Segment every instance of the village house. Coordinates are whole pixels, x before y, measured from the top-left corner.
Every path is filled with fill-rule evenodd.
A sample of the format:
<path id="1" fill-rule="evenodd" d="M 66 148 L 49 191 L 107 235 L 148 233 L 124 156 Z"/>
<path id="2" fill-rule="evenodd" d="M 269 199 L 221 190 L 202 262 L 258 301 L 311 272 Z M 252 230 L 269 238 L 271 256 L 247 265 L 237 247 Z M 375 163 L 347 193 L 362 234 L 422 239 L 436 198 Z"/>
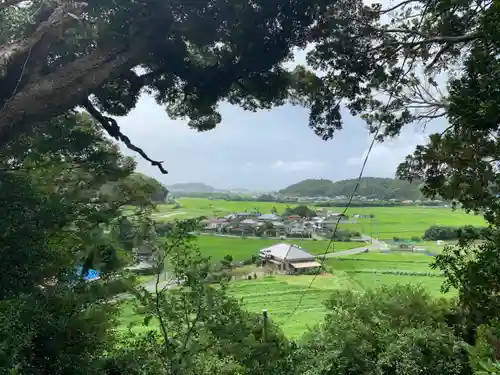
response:
<path id="1" fill-rule="evenodd" d="M 238 213 L 232 213 L 224 217 L 224 219 L 229 220 L 242 220 L 255 216 L 255 213 L 245 212 L 240 212 Z"/>
<path id="2" fill-rule="evenodd" d="M 206 219 L 201 221 L 200 223 L 202 226 L 202 230 L 206 232 L 220 232 L 223 226 L 227 225 L 228 221 L 225 219 L 221 219 L 213 218 L 211 219 Z"/>
<path id="3" fill-rule="evenodd" d="M 260 221 L 266 221 L 275 222 L 281 220 L 281 217 L 277 215 L 273 214 L 263 214 L 259 216 L 256 219 Z"/>
<path id="4" fill-rule="evenodd" d="M 274 267 L 281 271 L 291 274 L 297 274 L 317 270 L 321 267 L 321 264 L 316 261 L 315 256 L 309 253 L 302 248 L 296 245 L 284 243 L 281 243 L 259 250 L 259 256 L 263 263 Z"/>
<path id="5" fill-rule="evenodd" d="M 249 227 L 253 229 L 257 228 L 257 227 L 262 224 L 253 219 L 247 219 L 240 221 L 238 224 L 238 226 L 243 227 Z"/>
<path id="6" fill-rule="evenodd" d="M 296 221 L 288 222 L 285 227 L 286 234 L 292 236 L 305 236 L 303 237 L 310 236 L 314 232 L 315 232 L 318 227 L 315 221 L 307 221 Z"/>
<path id="7" fill-rule="evenodd" d="M 326 216 L 327 219 L 336 219 L 338 220 L 340 216 L 341 221 L 342 220 L 344 220 L 344 221 L 349 219 L 349 216 L 344 214 L 345 213 L 340 213 L 328 211 L 325 216 Z"/>
<path id="8" fill-rule="evenodd" d="M 327 231 L 328 230 L 335 230 L 335 229 L 339 223 L 338 219 L 320 219 L 322 220 L 318 220 L 316 224 L 319 230 Z"/>
<path id="9" fill-rule="evenodd" d="M 356 214 L 352 216 L 354 217 L 352 218 L 357 219 L 367 219 L 374 218 L 372 214 Z"/>
<path id="10" fill-rule="evenodd" d="M 156 253 L 153 246 L 149 244 L 144 244 L 142 245 L 137 247 L 132 250 L 136 263 L 143 263 L 141 262 L 150 263 L 154 263 L 156 260 Z"/>
<path id="11" fill-rule="evenodd" d="M 270 224 L 263 224 L 263 227 L 265 227 L 266 235 L 269 236 L 276 237 L 281 236 L 286 234 L 285 228 L 285 224 L 283 222 L 279 221 L 274 221 L 272 222 L 266 222 Z"/>

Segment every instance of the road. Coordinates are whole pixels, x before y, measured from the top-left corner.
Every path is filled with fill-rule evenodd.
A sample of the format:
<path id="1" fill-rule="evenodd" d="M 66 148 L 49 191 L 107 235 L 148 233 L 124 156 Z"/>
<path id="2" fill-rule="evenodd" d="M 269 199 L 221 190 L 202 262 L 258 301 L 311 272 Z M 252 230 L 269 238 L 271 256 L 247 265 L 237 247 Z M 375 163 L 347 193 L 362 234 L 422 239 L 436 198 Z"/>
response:
<path id="1" fill-rule="evenodd" d="M 170 279 L 164 280 L 162 277 L 158 285 L 158 290 L 160 290 L 165 287 L 167 288 L 171 288 L 177 285 L 177 280 Z M 141 284 L 141 286 L 145 288 L 147 291 L 151 293 L 156 292 L 156 281 L 157 283 L 156 277 L 153 277 L 153 279 L 145 283 Z"/>
<path id="2" fill-rule="evenodd" d="M 144 288 L 150 293 L 156 293 L 156 277 L 153 277 L 151 280 L 141 284 L 140 286 Z M 169 279 L 163 281 L 163 277 L 158 284 L 158 290 L 162 290 L 165 286 L 166 289 L 171 288 L 177 285 L 177 280 Z M 116 302 L 127 299 L 133 298 L 132 294 L 126 293 L 122 293 L 115 296 L 110 302 Z"/>
<path id="3" fill-rule="evenodd" d="M 374 251 L 383 249 L 387 248 L 387 244 L 383 242 L 368 236 L 363 235 L 363 239 L 364 239 L 368 242 L 360 247 L 355 248 L 347 250 L 331 253 L 324 255 L 318 255 L 317 257 L 321 258 L 325 257 L 326 258 L 331 258 L 348 255 L 352 255 L 362 253 L 369 251 Z"/>
<path id="4" fill-rule="evenodd" d="M 187 212 L 180 211 L 179 212 L 175 212 L 171 213 L 163 214 L 158 213 L 152 214 L 153 217 L 158 218 L 167 218 L 172 216 L 185 214 Z"/>

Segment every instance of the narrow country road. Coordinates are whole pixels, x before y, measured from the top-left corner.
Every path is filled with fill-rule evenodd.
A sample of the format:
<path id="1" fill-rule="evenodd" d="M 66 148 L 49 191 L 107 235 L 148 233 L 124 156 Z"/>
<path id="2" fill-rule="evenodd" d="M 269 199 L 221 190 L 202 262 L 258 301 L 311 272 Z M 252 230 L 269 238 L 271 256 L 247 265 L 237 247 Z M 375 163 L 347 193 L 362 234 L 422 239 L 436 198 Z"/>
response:
<path id="1" fill-rule="evenodd" d="M 179 212 L 167 213 L 168 214 L 155 213 L 151 215 L 152 217 L 159 218 L 167 218 L 172 216 L 185 214 L 187 212 L 180 211 Z"/>
<path id="2" fill-rule="evenodd" d="M 144 289 L 150 293 L 156 293 L 156 277 L 153 277 L 150 281 L 140 284 Z M 159 290 L 166 288 L 166 289 L 171 288 L 177 285 L 177 280 L 171 279 L 165 280 L 160 280 L 158 287 Z M 112 300 L 112 302 L 116 302 L 121 301 L 127 299 L 133 298 L 132 294 L 126 293 L 122 293 L 115 296 Z"/>
<path id="3" fill-rule="evenodd" d="M 332 258 L 341 256 L 352 255 L 362 253 L 369 251 L 373 251 L 385 249 L 387 248 L 387 244 L 383 242 L 368 236 L 363 235 L 363 238 L 368 242 L 364 246 L 332 253 L 317 255 L 318 258 Z"/>

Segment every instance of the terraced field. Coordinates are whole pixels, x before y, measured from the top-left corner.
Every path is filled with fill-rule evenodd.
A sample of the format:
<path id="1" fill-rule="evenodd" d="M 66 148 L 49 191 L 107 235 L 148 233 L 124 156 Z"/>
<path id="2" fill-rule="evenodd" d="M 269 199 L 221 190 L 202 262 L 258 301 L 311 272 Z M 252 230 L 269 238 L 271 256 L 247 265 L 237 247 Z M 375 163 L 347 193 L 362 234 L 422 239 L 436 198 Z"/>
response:
<path id="1" fill-rule="evenodd" d="M 425 255 L 408 253 L 372 253 L 327 260 L 327 267 L 331 269 L 331 274 L 319 275 L 308 288 L 314 276 L 274 276 L 256 280 L 249 280 L 234 282 L 230 290 L 235 297 L 240 298 L 243 306 L 250 311 L 257 312 L 267 309 L 273 320 L 278 323 L 289 337 L 297 337 L 304 333 L 308 327 L 320 323 L 326 312 L 323 302 L 331 295 L 333 290 L 352 290 L 362 292 L 367 289 L 388 285 L 402 284 L 421 285 L 430 293 L 436 296 L 442 296 L 440 289 L 443 279 L 436 271 L 431 270 L 430 265 L 433 258 Z M 292 316 L 291 313 L 298 305 L 296 312 Z"/>
<path id="2" fill-rule="evenodd" d="M 313 276 L 274 276 L 252 281 L 239 281 L 232 284 L 230 291 L 235 297 L 241 299 L 242 306 L 250 311 L 258 313 L 264 309 L 268 310 L 270 318 L 279 325 L 289 337 L 297 337 L 304 333 L 309 326 L 313 326 L 321 322 L 326 312 L 323 302 L 330 296 L 332 290 L 350 288 L 349 280 L 321 275 L 315 280 L 312 288 L 307 289 Z M 298 304 L 302 294 L 304 295 L 298 309 L 294 314 L 290 315 Z"/>
<path id="3" fill-rule="evenodd" d="M 330 273 L 319 275 L 311 284 L 313 276 L 304 275 L 298 276 L 278 275 L 260 278 L 255 280 L 241 280 L 232 282 L 230 286 L 230 293 L 241 301 L 243 307 L 249 311 L 260 313 L 263 309 L 267 309 L 271 317 L 284 331 L 290 338 L 296 338 L 306 332 L 307 328 L 321 322 L 326 312 L 323 302 L 329 298 L 333 290 L 353 290 L 361 293 L 365 290 L 385 285 L 406 284 L 423 286 L 428 292 L 436 296 L 454 296 L 453 292 L 446 295 L 441 294 L 440 289 L 443 279 L 436 271 L 430 268 L 433 257 L 421 254 L 400 252 L 394 253 L 383 253 L 376 252 L 328 259 L 325 266 Z M 130 323 L 137 325 L 134 331 L 139 331 L 147 329 L 141 326 L 143 317 L 135 315 L 129 303 L 124 305 L 121 317 L 121 329 L 125 331 Z M 295 313 L 291 314 L 296 309 Z"/>

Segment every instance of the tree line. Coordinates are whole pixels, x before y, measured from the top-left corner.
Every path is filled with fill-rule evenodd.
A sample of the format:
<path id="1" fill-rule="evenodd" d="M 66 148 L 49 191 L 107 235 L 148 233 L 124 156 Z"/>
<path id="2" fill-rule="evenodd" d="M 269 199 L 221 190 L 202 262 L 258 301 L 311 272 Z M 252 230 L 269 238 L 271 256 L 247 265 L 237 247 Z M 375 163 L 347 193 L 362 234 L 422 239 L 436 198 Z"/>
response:
<path id="1" fill-rule="evenodd" d="M 475 240 L 483 240 L 488 236 L 488 232 L 487 228 L 476 227 L 469 225 L 464 226 L 460 227 L 440 226 L 433 225 L 426 230 L 423 237 L 426 240 L 456 240 L 460 239 Z"/>
<path id="2" fill-rule="evenodd" d="M 341 201 L 337 201 L 321 202 L 313 204 L 318 207 L 401 207 L 414 206 L 416 205 L 426 207 L 441 207 L 446 204 L 441 201 L 438 202 L 434 201 L 424 201 L 417 203 L 408 203 L 387 201 L 377 200 L 373 201 L 359 200 L 353 200 L 350 202 L 346 200 Z"/>

